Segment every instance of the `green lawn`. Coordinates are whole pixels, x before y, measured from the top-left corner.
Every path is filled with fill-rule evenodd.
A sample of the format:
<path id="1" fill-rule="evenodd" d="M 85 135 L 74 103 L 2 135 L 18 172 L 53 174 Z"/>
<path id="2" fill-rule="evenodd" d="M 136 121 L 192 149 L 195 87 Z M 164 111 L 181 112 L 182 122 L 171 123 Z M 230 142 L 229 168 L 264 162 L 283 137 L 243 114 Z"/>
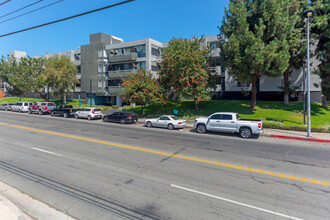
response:
<path id="1" fill-rule="evenodd" d="M 295 102 L 285 106 L 282 102 L 268 101 L 261 101 L 257 102 L 256 111 L 249 111 L 249 101 L 224 100 L 214 101 L 202 101 L 200 104 L 200 110 L 195 113 L 193 101 L 175 101 L 171 100 L 168 104 L 163 106 L 157 105 L 152 105 L 144 107 L 145 115 L 141 114 L 141 107 L 128 107 L 125 109 L 138 113 L 140 117 L 155 117 L 164 114 L 173 114 L 173 110 L 175 109 L 179 111 L 178 116 L 187 120 L 188 121 L 193 122 L 195 117 L 203 116 L 207 116 L 215 112 L 238 112 L 242 118 L 251 119 L 263 119 L 264 127 L 297 130 L 306 130 L 306 128 L 303 124 L 303 103 L 299 102 Z M 319 104 L 312 102 L 311 109 L 312 127 L 313 131 L 326 132 L 330 132 L 330 108 L 326 109 Z"/>
<path id="2" fill-rule="evenodd" d="M 0 98 L 0 104 L 7 103 L 15 103 L 20 101 L 20 98 L 18 97 L 7 97 L 3 98 Z M 76 108 L 79 108 L 79 100 L 77 99 L 70 99 L 66 101 L 68 105 L 71 105 Z M 45 101 L 42 99 L 24 98 L 23 98 L 21 98 L 21 101 L 24 102 L 36 102 Z M 104 111 L 111 108 L 111 106 L 96 105 L 92 105 L 92 107 L 96 107 L 100 108 Z M 50 100 L 51 102 L 55 102 L 57 106 L 64 103 L 63 102 L 62 100 Z M 90 105 L 86 104 L 82 104 L 81 107 L 90 107 Z"/>

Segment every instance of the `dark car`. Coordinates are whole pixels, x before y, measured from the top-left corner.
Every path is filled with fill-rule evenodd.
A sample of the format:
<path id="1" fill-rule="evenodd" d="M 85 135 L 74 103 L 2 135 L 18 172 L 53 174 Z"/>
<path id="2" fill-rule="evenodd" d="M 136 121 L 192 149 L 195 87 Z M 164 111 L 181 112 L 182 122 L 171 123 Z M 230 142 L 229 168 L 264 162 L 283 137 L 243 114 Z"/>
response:
<path id="1" fill-rule="evenodd" d="M 107 115 L 104 116 L 103 119 L 104 122 L 117 122 L 122 124 L 129 123 L 136 123 L 138 120 L 138 116 L 132 113 L 126 112 L 114 112 L 114 113 Z"/>

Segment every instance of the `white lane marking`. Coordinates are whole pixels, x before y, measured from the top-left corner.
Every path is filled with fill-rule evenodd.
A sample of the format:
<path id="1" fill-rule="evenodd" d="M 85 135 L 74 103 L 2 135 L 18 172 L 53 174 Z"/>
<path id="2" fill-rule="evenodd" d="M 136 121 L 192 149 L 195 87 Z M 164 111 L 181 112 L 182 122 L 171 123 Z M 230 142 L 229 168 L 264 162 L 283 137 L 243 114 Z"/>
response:
<path id="1" fill-rule="evenodd" d="M 202 192 L 187 188 L 179 186 L 172 184 L 169 186 L 177 188 L 191 192 L 193 192 L 202 195 L 210 197 L 221 200 L 239 205 L 254 209 L 268 213 L 291 219 L 296 220 L 303 220 L 303 219 L 287 215 L 269 210 L 261 208 L 243 203 L 228 199 L 210 194 Z"/>
<path id="2" fill-rule="evenodd" d="M 52 152 L 37 148 L 33 147 L 32 149 L 46 153 L 58 156 L 62 157 L 63 155 Z"/>

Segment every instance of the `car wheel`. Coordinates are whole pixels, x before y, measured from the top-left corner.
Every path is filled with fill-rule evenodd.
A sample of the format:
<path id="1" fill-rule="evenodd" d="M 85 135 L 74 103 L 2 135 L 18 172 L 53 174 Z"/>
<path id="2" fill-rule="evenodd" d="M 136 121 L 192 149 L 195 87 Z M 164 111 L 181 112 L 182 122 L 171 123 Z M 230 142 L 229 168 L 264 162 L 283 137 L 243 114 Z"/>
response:
<path id="1" fill-rule="evenodd" d="M 43 114 L 42 110 L 39 110 L 38 114 L 39 112 L 39 115 L 41 115 Z"/>
<path id="2" fill-rule="evenodd" d="M 252 133 L 250 129 L 248 128 L 241 128 L 240 131 L 240 136 L 243 138 L 250 138 L 252 135 Z"/>
<path id="3" fill-rule="evenodd" d="M 19 109 L 18 112 L 21 113 L 21 109 Z"/>
<path id="4" fill-rule="evenodd" d="M 31 114 L 32 114 L 32 112 L 30 108 L 28 113 Z"/>
<path id="5" fill-rule="evenodd" d="M 169 124 L 167 128 L 170 130 L 173 130 L 174 129 L 174 125 L 173 124 Z"/>
<path id="6" fill-rule="evenodd" d="M 64 118 L 67 118 L 68 116 L 67 112 L 66 114 L 65 112 L 63 115 Z"/>
<path id="7" fill-rule="evenodd" d="M 120 122 L 120 124 L 125 124 L 125 120 L 123 119 L 121 119 Z"/>
<path id="8" fill-rule="evenodd" d="M 203 124 L 198 124 L 197 127 L 197 132 L 200 133 L 206 133 L 207 130 L 205 125 Z"/>
<path id="9" fill-rule="evenodd" d="M 51 115 L 52 116 L 54 116 L 54 112 L 52 110 Z"/>
<path id="10" fill-rule="evenodd" d="M 78 119 L 79 118 L 77 114 L 75 114 L 74 117 L 76 119 Z"/>
<path id="11" fill-rule="evenodd" d="M 147 123 L 147 127 L 150 128 L 152 127 L 152 124 L 149 120 Z"/>
<path id="12" fill-rule="evenodd" d="M 102 120 L 104 121 L 102 122 L 104 122 L 108 121 L 107 120 L 106 116 L 105 118 L 104 116 Z"/>
<path id="13" fill-rule="evenodd" d="M 91 116 L 88 116 L 87 119 L 90 120 L 92 119 Z"/>

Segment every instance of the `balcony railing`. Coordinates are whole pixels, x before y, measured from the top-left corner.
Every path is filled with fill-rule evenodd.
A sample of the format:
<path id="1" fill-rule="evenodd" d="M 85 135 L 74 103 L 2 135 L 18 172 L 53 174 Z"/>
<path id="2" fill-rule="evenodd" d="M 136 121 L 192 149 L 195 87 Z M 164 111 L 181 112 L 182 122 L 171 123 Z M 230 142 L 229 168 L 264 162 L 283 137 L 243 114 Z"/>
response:
<path id="1" fill-rule="evenodd" d="M 108 89 L 110 95 L 117 95 L 121 93 L 124 93 L 124 88 L 121 86 L 109 86 Z"/>
<path id="2" fill-rule="evenodd" d="M 129 54 L 125 54 L 119 55 L 109 56 L 109 63 L 123 62 L 128 61 L 136 61 L 138 57 L 138 54 L 136 53 L 131 53 Z"/>
<path id="3" fill-rule="evenodd" d="M 132 70 L 122 70 L 110 71 L 108 72 L 108 76 L 110 79 L 115 78 L 123 78 L 128 77 L 136 72 L 136 70 L 134 69 L 130 69 Z"/>

